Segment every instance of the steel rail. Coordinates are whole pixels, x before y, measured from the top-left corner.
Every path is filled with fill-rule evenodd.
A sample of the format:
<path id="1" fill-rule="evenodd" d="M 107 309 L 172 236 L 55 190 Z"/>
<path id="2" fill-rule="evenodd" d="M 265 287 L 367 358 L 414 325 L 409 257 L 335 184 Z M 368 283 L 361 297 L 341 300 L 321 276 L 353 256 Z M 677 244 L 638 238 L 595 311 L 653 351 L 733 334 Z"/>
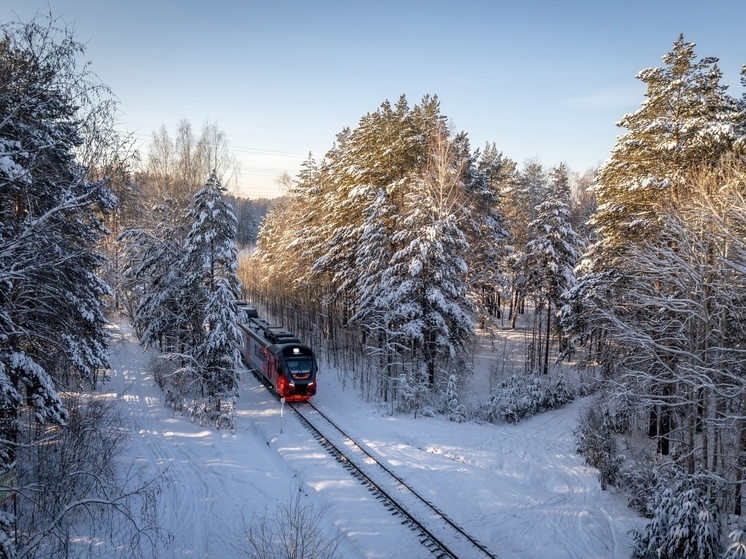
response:
<path id="1" fill-rule="evenodd" d="M 464 530 L 437 507 L 416 491 L 399 476 L 366 449 L 325 414 L 310 402 L 290 405 L 302 421 L 314 434 L 324 447 L 356 477 L 362 481 L 375 493 L 379 494 L 390 506 L 390 512 L 403 516 L 409 524 L 427 538 L 420 542 L 439 558 L 459 559 L 460 555 L 417 518 L 394 496 L 366 473 L 362 467 L 354 462 L 340 446 L 332 442 L 328 434 L 323 432 L 303 413 L 302 408 L 307 406 L 312 409 L 339 434 L 363 453 L 365 457 L 373 462 L 373 466 L 381 470 L 399 486 L 430 510 L 446 525 L 472 546 L 477 549 L 488 559 L 498 559 L 487 548 Z M 468 559 L 473 559 L 474 555 L 470 554 Z"/>

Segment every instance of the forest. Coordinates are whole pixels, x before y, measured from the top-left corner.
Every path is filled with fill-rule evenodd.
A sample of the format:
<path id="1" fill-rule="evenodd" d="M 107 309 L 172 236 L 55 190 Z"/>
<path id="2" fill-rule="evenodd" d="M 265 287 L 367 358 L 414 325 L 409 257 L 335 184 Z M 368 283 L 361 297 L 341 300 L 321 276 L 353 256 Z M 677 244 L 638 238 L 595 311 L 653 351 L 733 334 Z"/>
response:
<path id="1" fill-rule="evenodd" d="M 357 127 L 341 130 L 321 159 L 310 154 L 296 177 L 282 177 L 288 194 L 275 200 L 248 200 L 229 194 L 225 186 L 239 169 L 219 125 L 206 122 L 198 134 L 186 120 L 171 133 L 164 127 L 154 133 L 147 153 L 137 153 L 132 138 L 116 130 L 116 97 L 81 60 L 86 50 L 68 29 L 35 21 L 3 25 L 0 40 L 0 494 L 0 557 L 63 557 L 69 543 L 68 527 L 84 510 L 104 534 L 112 519 L 157 498 L 147 481 L 121 478 L 113 463 L 123 437 L 115 411 L 95 399 L 95 388 L 106 381 L 109 319 L 116 315 L 129 317 L 143 346 L 160 350 L 155 374 L 174 407 L 218 410 L 235 395 L 238 370 L 236 299 L 252 300 L 346 371 L 352 388 L 396 413 L 445 416 L 454 421 L 515 421 L 583 395 L 591 401 L 577 431 L 578 449 L 600 473 L 600 482 L 630 494 L 630 505 L 652 521 L 635 538 L 634 558 L 746 557 L 742 489 L 746 480 L 746 221 L 746 97 L 728 94 L 715 57 L 698 58 L 694 44 L 679 36 L 658 67 L 639 71 L 647 92 L 637 111 L 620 117 L 621 133 L 605 165 L 579 174 L 561 164 L 547 169 L 537 160 L 519 166 L 494 144 L 471 147 L 467 131 L 454 131 L 434 94 L 412 103 L 404 95 L 362 116 Z M 492 386 L 488 406 L 472 406 L 461 391 L 472 375 L 474 338 L 520 327 L 525 328 L 525 355 Z M 572 381 L 559 373 L 561 363 L 573 365 Z"/>

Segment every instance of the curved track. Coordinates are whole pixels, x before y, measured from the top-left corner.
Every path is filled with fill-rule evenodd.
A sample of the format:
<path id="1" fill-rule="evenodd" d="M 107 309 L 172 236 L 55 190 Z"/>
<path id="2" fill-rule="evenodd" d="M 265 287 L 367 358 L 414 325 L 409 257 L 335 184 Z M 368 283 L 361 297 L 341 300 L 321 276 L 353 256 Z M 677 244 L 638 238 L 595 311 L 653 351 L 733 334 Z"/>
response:
<path id="1" fill-rule="evenodd" d="M 322 446 L 356 478 L 362 482 L 388 509 L 391 514 L 403 517 L 402 523 L 421 534 L 420 543 L 439 559 L 480 559 L 498 559 L 487 548 L 416 491 L 309 401 L 302 403 L 288 404 L 304 425 L 308 427 Z M 274 389 L 256 370 L 250 369 L 256 378 L 279 399 L 279 395 Z"/>
<path id="2" fill-rule="evenodd" d="M 302 421 L 331 455 L 346 467 L 350 473 L 369 488 L 393 515 L 401 516 L 405 524 L 422 535 L 420 541 L 432 554 L 439 558 L 479 558 L 498 559 L 486 547 L 471 536 L 434 505 L 413 489 L 400 477 L 368 451 L 364 446 L 356 441 L 339 426 L 311 403 L 306 403 L 290 405 Z"/>

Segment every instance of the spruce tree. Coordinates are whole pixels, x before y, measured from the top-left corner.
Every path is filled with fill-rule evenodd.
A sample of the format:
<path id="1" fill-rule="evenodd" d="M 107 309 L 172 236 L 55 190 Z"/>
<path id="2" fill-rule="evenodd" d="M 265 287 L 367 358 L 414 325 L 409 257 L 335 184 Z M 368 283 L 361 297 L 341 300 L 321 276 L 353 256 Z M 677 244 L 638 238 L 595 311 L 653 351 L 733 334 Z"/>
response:
<path id="1" fill-rule="evenodd" d="M 185 268 L 187 272 L 186 288 L 182 295 L 184 299 L 193 309 L 194 322 L 199 325 L 192 349 L 205 394 L 210 397 L 234 393 L 237 388 L 237 368 L 239 360 L 238 348 L 240 335 L 235 325 L 237 321 L 237 310 L 235 303 L 240 293 L 240 285 L 237 275 L 237 251 L 235 243 L 236 219 L 231 206 L 223 199 L 224 189 L 214 170 L 202 189 L 195 194 L 188 216 L 192 221 L 192 227 L 187 236 L 185 248 Z"/>
<path id="2" fill-rule="evenodd" d="M 137 295 L 127 298 L 135 304 L 132 320 L 141 343 L 146 347 L 153 346 L 167 352 L 178 353 L 188 353 L 187 349 L 194 337 L 188 319 L 190 306 L 182 298 L 186 278 L 182 264 L 184 233 L 179 222 L 182 218 L 174 219 L 174 213 L 178 213 L 180 207 L 167 200 L 153 207 L 151 217 L 155 222 L 153 230 L 139 229 L 126 230 L 120 237 L 125 247 L 125 280 L 122 287 Z"/>
<path id="3" fill-rule="evenodd" d="M 580 255 L 581 241 L 572 228 L 569 221 L 570 214 L 569 209 L 570 193 L 567 173 L 563 164 L 551 171 L 550 184 L 546 199 L 536 207 L 536 219 L 530 223 L 534 238 L 527 244 L 528 274 L 528 286 L 546 306 L 546 327 L 542 365 L 543 374 L 548 372 L 548 359 L 552 322 L 552 318 L 559 307 L 560 300 L 565 291 L 574 286 L 576 282 L 573 270 Z"/>

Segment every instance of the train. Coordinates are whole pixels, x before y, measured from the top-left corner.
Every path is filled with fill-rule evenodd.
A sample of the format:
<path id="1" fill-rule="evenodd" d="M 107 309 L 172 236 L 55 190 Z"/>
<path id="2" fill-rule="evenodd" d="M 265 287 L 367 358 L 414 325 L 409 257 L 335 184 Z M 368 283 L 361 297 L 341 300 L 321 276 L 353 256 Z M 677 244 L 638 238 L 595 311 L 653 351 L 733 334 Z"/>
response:
<path id="1" fill-rule="evenodd" d="M 259 317 L 256 309 L 245 302 L 239 301 L 237 305 L 239 317 L 238 327 L 242 335 L 241 353 L 246 365 L 266 383 L 288 402 L 300 402 L 307 401 L 316 394 L 318 366 L 316 358 L 311 348 L 301 342 L 299 338 L 289 331 L 281 327 L 271 325 Z"/>

